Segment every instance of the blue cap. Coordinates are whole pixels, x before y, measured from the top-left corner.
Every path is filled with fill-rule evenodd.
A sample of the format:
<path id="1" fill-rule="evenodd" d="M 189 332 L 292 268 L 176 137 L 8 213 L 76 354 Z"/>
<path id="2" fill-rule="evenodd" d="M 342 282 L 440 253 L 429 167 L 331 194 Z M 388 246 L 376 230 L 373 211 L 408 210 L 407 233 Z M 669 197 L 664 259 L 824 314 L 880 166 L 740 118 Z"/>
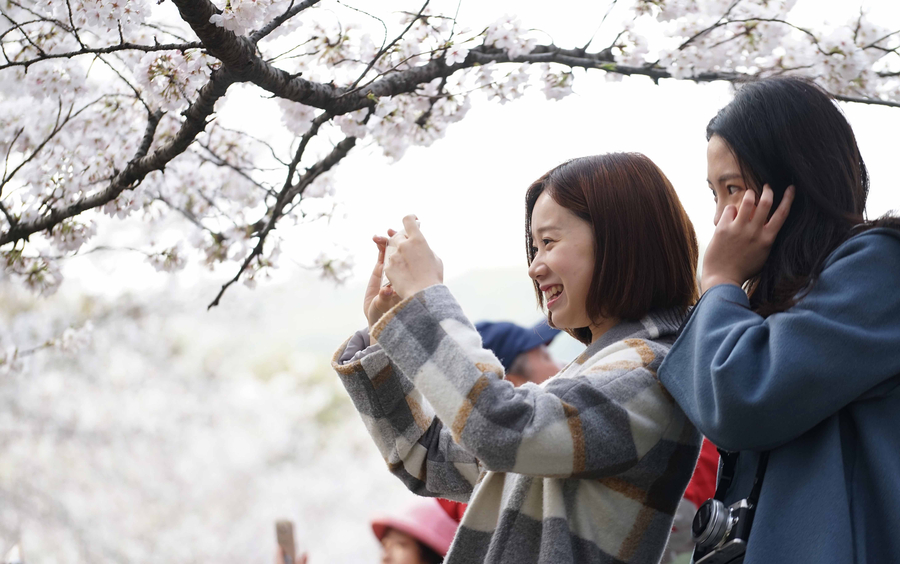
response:
<path id="1" fill-rule="evenodd" d="M 481 336 L 484 347 L 491 350 L 498 358 L 502 364 L 505 371 L 508 371 L 518 355 L 531 350 L 543 344 L 549 344 L 560 331 L 549 326 L 545 320 L 530 328 L 525 328 L 510 322 L 491 322 L 483 321 L 475 325 Z"/>

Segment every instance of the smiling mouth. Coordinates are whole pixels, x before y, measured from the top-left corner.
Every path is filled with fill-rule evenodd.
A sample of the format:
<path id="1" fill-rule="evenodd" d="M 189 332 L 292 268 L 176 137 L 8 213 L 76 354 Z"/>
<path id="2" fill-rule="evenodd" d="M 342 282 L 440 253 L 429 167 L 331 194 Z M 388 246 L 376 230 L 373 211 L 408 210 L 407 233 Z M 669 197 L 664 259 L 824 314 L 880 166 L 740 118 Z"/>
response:
<path id="1" fill-rule="evenodd" d="M 546 301 L 546 305 L 548 309 L 552 307 L 559 299 L 563 290 L 563 285 L 554 285 L 546 290 L 544 294 Z"/>

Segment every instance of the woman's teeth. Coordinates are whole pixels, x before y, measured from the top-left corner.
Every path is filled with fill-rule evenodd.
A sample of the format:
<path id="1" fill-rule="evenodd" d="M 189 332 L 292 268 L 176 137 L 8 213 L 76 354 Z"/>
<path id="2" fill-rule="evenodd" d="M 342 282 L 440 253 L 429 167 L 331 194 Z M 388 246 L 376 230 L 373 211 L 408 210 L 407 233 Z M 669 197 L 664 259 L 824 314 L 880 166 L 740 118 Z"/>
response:
<path id="1" fill-rule="evenodd" d="M 547 290 L 545 293 L 546 298 L 549 300 L 560 294 L 564 288 L 560 285 L 557 285 Z"/>

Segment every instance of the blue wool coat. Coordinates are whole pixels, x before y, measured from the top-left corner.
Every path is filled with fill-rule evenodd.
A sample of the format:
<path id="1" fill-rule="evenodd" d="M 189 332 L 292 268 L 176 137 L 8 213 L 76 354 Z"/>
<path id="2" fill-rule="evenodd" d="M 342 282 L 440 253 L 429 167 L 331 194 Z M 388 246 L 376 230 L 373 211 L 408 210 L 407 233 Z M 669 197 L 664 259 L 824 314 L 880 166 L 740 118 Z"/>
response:
<path id="1" fill-rule="evenodd" d="M 872 564 L 900 562 L 900 232 L 880 227 L 849 238 L 830 255 L 814 288 L 791 309 L 764 319 L 750 310 L 746 294 L 735 285 L 714 286 L 703 296 L 660 369 L 660 380 L 703 434 L 723 449 L 741 452 L 737 475 L 725 502 L 730 503 L 750 494 L 759 451 L 771 451 L 745 560 L 746 564 L 790 563 L 795 564 L 849 563 Z"/>

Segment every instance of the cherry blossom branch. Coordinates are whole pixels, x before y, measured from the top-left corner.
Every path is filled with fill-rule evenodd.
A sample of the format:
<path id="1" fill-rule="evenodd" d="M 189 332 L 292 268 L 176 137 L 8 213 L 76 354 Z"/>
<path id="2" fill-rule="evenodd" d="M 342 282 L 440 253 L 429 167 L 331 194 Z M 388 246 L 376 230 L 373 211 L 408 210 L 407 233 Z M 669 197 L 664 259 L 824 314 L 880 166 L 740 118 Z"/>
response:
<path id="1" fill-rule="evenodd" d="M 70 26 L 72 35 L 74 36 L 76 40 L 83 49 L 87 47 L 82 41 L 78 33 L 77 28 L 74 22 L 73 13 L 70 0 L 66 0 L 66 4 L 69 21 Z"/>
<path id="2" fill-rule="evenodd" d="M 166 44 L 148 45 L 129 43 L 124 43 L 103 47 L 84 47 L 80 50 L 61 53 L 47 53 L 41 50 L 42 55 L 34 58 L 22 61 L 11 61 L 5 64 L 0 65 L 0 70 L 12 67 L 22 67 L 27 68 L 36 63 L 54 59 L 67 58 L 72 58 L 87 54 L 100 55 L 129 50 L 134 51 L 150 52 L 175 50 L 180 51 L 203 48 L 203 44 L 198 41 L 178 44 Z"/>
<path id="3" fill-rule="evenodd" d="M 16 132 L 13 138 L 9 143 L 4 161 L 4 169 L 0 184 L 0 198 L 2 198 L 2 194 L 6 181 L 8 170 L 10 156 L 12 152 L 12 149 L 15 144 L 24 131 L 24 127 L 20 127 Z M 13 223 L 12 218 L 9 223 Z M 0 200 L 0 204 L 2 204 L 2 200 Z"/>
<path id="4" fill-rule="evenodd" d="M 192 28 L 212 55 L 216 57 L 241 80 L 251 82 L 279 97 L 324 110 L 334 115 L 340 115 L 372 105 L 377 98 L 413 92 L 422 84 L 451 75 L 460 70 L 493 62 L 538 62 L 557 63 L 575 68 L 596 69 L 628 76 L 646 76 L 655 81 L 665 78 L 673 78 L 670 72 L 655 65 L 633 66 L 618 64 L 609 49 L 592 54 L 580 49 L 563 49 L 553 45 L 537 46 L 528 54 L 510 58 L 506 52 L 482 46 L 471 50 L 465 61 L 450 65 L 439 59 L 383 77 L 352 93 L 350 89 L 310 81 L 277 68 L 262 59 L 249 39 L 209 23 L 209 19 L 218 9 L 208 0 L 172 0 L 178 7 L 182 17 Z M 727 81 L 740 82 L 751 80 L 754 76 L 736 72 L 708 71 L 684 78 L 697 82 Z M 859 103 L 872 103 L 864 99 L 860 99 Z M 778 19 L 771 22 L 786 23 Z"/>
<path id="5" fill-rule="evenodd" d="M 347 137 L 335 146 L 331 153 L 308 170 L 300 179 L 297 185 L 292 187 L 291 192 L 294 196 L 299 195 L 317 178 L 329 170 L 347 155 L 356 143 L 356 137 Z M 274 226 L 274 214 L 262 232 L 258 235 L 259 241 L 257 245 L 241 266 L 236 276 L 224 284 L 215 298 L 209 305 L 208 309 L 217 306 L 224 292 L 239 279 L 241 275 L 257 257 L 261 256 L 265 238 Z M 286 200 L 282 207 L 287 204 L 291 200 Z"/>
<path id="6" fill-rule="evenodd" d="M 311 127 L 302 138 L 289 168 L 285 183 L 269 213 L 269 217 L 257 235 L 257 243 L 254 249 L 246 258 L 233 278 L 223 284 L 213 301 L 208 305 L 208 309 L 217 306 L 225 291 L 236 282 L 253 261 L 262 255 L 263 250 L 266 239 L 282 215 L 285 207 L 297 196 L 302 194 L 305 189 L 318 177 L 329 170 L 347 155 L 356 143 L 356 138 L 351 136 L 347 137 L 337 144 L 329 154 L 307 170 L 299 179 L 297 183 L 293 184 L 294 175 L 309 142 L 317 134 L 319 127 L 334 117 L 326 112 L 319 115 L 313 122 Z"/>
<path id="7" fill-rule="evenodd" d="M 3 17 L 7 19 L 13 26 L 10 31 L 13 29 L 19 31 L 22 35 L 24 40 L 37 50 L 39 53 L 43 54 L 44 52 L 42 48 L 33 41 L 29 35 L 25 31 L 23 26 L 28 24 L 21 24 L 12 19 L 9 15 L 4 12 L 2 12 Z M 9 59 L 4 50 L 4 55 L 9 62 Z"/>
<path id="8" fill-rule="evenodd" d="M 216 153 L 209 143 L 199 143 L 200 147 L 209 153 L 210 157 L 206 157 L 198 153 L 195 153 L 199 159 L 212 165 L 229 169 L 237 174 L 265 193 L 269 196 L 276 197 L 276 193 L 271 189 L 255 179 L 243 168 L 230 162 L 225 158 Z M 260 170 L 254 168 L 250 170 Z"/>
<path id="9" fill-rule="evenodd" d="M 14 217 L 10 213 L 4 204 L 0 200 L 0 209 L 6 218 L 10 226 L 15 225 L 16 221 Z"/>
<path id="10" fill-rule="evenodd" d="M 900 108 L 900 102 L 897 102 L 875 98 L 863 97 L 858 97 L 842 95 L 832 94 L 832 97 L 840 101 L 863 104 L 884 106 L 891 107 Z"/>
<path id="11" fill-rule="evenodd" d="M 73 114 L 73 109 L 71 106 L 65 117 L 63 117 L 63 105 L 60 99 L 58 106 L 56 121 L 53 128 L 50 132 L 34 149 L 29 156 L 25 157 L 12 171 L 7 174 L 5 167 L 4 175 L 0 181 L 0 195 L 4 188 L 23 167 L 36 158 L 42 150 L 62 129 L 71 119 L 93 104 L 93 102 L 88 104 Z M 7 163 L 12 147 L 11 143 L 7 156 Z M 13 143 L 18 139 L 19 134 L 13 139 Z M 17 222 L 10 221 L 11 226 Z"/>
<path id="12" fill-rule="evenodd" d="M 728 23 L 726 19 L 741 0 L 734 0 L 722 16 L 719 17 L 715 24 L 696 33 L 683 42 L 678 48 L 679 51 L 683 49 L 695 40 L 709 33 L 714 29 Z"/>
<path id="13" fill-rule="evenodd" d="M 417 14 L 411 20 L 405 29 L 393 40 L 387 45 L 382 47 L 371 60 L 363 71 L 348 89 L 350 93 L 355 92 L 357 87 L 362 80 L 374 66 L 381 57 L 399 41 L 405 36 L 405 35 L 420 18 L 429 5 L 430 0 L 426 0 Z"/>
<path id="14" fill-rule="evenodd" d="M 866 49 L 877 46 L 878 43 L 895 35 L 900 34 L 900 30 L 896 30 L 883 36 L 867 45 L 862 49 Z"/>
<path id="15" fill-rule="evenodd" d="M 320 0 L 305 0 L 299 4 L 288 9 L 279 16 L 274 18 L 264 26 L 258 30 L 250 34 L 250 38 L 253 43 L 257 43 L 262 39 L 271 33 L 285 22 L 308 8 L 320 2 Z"/>
<path id="16" fill-rule="evenodd" d="M 697 38 L 717 28 L 726 26 L 737 23 L 749 24 L 756 23 L 776 23 L 790 27 L 809 36 L 819 52 L 824 55 L 830 54 L 822 49 L 818 40 L 814 33 L 804 28 L 800 27 L 785 20 L 776 18 L 748 18 L 744 19 L 731 19 L 718 22 L 696 34 L 683 43 L 679 48 L 681 51 Z"/>
<path id="17" fill-rule="evenodd" d="M 270 155 L 275 161 L 284 166 L 288 166 L 288 163 L 280 158 L 277 154 L 274 147 L 268 142 L 246 132 L 222 126 L 220 123 L 216 123 L 210 131 L 210 135 L 212 135 L 214 131 L 219 130 L 227 131 L 248 139 L 265 147 L 268 151 Z"/>
<path id="18" fill-rule="evenodd" d="M 161 202 L 171 209 L 178 212 L 190 222 L 200 229 L 209 233 L 217 243 L 221 243 L 225 238 L 223 235 L 205 226 L 195 214 L 189 210 L 175 205 L 161 194 L 157 194 L 154 199 Z"/>
<path id="19" fill-rule="evenodd" d="M 156 114 L 150 116 L 140 148 L 135 156 L 128 164 L 125 169 L 114 176 L 105 190 L 84 198 L 63 209 L 54 209 L 44 216 L 31 222 L 19 223 L 4 233 L 0 233 L 0 246 L 28 238 L 31 234 L 50 229 L 65 219 L 76 216 L 85 211 L 102 206 L 115 199 L 124 191 L 136 187 L 149 172 L 163 169 L 171 160 L 185 151 L 199 133 L 204 130 L 209 116 L 213 113 L 215 102 L 223 96 L 228 88 L 236 79 L 226 70 L 219 69 L 213 72 L 209 81 L 200 90 L 197 100 L 184 112 L 185 118 L 179 131 L 166 143 L 151 154 L 148 154 L 159 120 L 154 118 Z"/>
<path id="20" fill-rule="evenodd" d="M 47 17 L 37 12 L 15 0 L 10 0 L 8 3 L 34 16 L 39 20 L 51 23 L 59 27 L 68 33 L 73 33 L 73 29 L 61 21 L 56 19 Z M 3 15 L 12 22 L 12 20 L 4 11 Z"/>

